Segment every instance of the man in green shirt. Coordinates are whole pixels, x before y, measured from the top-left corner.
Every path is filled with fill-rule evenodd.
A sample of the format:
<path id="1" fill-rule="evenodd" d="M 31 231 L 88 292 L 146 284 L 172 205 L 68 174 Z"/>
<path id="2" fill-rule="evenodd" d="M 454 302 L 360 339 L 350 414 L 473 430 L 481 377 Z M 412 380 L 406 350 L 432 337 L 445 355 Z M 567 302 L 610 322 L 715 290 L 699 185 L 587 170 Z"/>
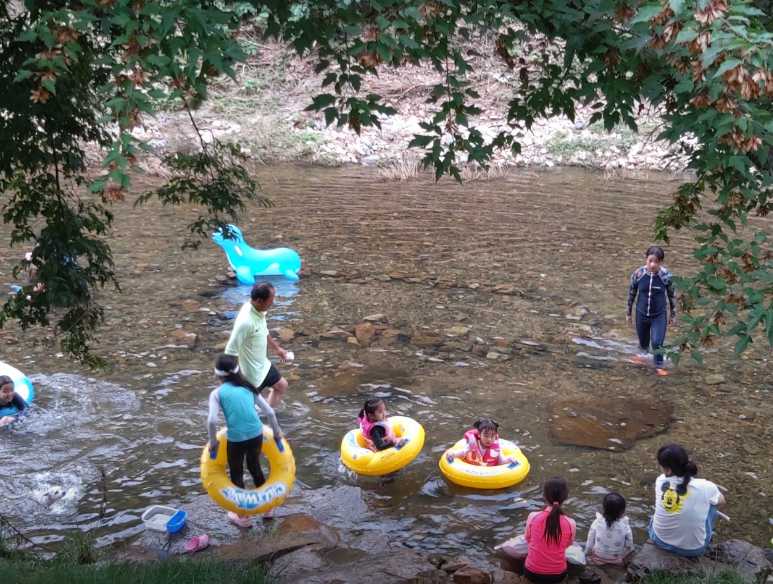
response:
<path id="1" fill-rule="evenodd" d="M 281 401 L 289 385 L 279 371 L 267 357 L 268 346 L 285 362 L 288 354 L 269 334 L 267 325 L 266 312 L 272 306 L 275 296 L 275 288 L 269 283 L 260 283 L 253 286 L 250 301 L 245 303 L 238 314 L 224 353 L 237 357 L 242 375 L 258 389 L 269 388 L 268 403 L 274 408 Z"/>

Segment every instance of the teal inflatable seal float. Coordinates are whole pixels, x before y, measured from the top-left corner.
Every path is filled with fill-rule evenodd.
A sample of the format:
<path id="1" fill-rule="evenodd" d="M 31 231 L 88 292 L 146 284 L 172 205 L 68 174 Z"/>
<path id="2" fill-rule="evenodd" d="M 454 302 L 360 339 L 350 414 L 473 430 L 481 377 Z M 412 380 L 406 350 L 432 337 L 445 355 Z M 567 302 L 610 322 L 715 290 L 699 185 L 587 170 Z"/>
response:
<path id="1" fill-rule="evenodd" d="M 29 378 L 20 371 L 4 362 L 0 362 L 0 375 L 5 375 L 11 378 L 14 383 L 14 390 L 29 406 L 35 398 L 35 393 L 33 385 Z M 0 417 L 7 415 L 14 415 L 15 412 L 9 412 L 3 413 L 0 409 Z"/>
<path id="2" fill-rule="evenodd" d="M 226 226 L 230 232 L 231 238 L 226 238 L 221 229 L 217 230 L 212 237 L 213 241 L 224 250 L 230 265 L 240 283 L 247 285 L 251 285 L 255 283 L 256 278 L 263 276 L 283 276 L 293 281 L 299 280 L 299 272 L 301 268 L 301 258 L 295 250 L 288 248 L 279 248 L 264 250 L 260 250 L 250 247 L 245 241 L 241 230 L 233 225 Z"/>

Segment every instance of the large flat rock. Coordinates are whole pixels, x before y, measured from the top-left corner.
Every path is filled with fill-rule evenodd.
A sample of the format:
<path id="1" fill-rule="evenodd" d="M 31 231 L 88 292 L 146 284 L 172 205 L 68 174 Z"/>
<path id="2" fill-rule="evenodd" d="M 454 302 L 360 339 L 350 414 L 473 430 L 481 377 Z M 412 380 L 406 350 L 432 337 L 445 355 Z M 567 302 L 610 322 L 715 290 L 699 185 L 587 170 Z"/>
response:
<path id="1" fill-rule="evenodd" d="M 634 555 L 628 567 L 628 575 L 630 580 L 639 580 L 656 572 L 666 572 L 670 574 L 691 575 L 703 575 L 707 573 L 718 573 L 730 568 L 739 573 L 748 584 L 763 584 L 771 572 L 771 565 L 766 558 L 762 549 L 742 540 L 728 540 L 711 548 L 706 555 L 695 558 L 683 558 L 658 548 L 651 542 L 646 542 Z"/>
<path id="2" fill-rule="evenodd" d="M 673 407 L 671 403 L 652 399 L 611 398 L 602 400 L 595 398 L 564 399 L 553 403 L 550 409 L 550 434 L 552 439 L 559 443 L 611 450 L 621 450 L 631 448 L 636 440 L 654 435 L 667 430 L 673 414 Z"/>

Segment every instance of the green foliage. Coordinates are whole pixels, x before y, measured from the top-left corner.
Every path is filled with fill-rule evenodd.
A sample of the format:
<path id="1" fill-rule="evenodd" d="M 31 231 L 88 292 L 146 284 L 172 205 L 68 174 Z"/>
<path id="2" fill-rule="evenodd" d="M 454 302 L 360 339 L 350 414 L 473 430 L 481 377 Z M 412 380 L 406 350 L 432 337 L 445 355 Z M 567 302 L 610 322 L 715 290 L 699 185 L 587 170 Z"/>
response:
<path id="1" fill-rule="evenodd" d="M 641 584 L 743 584 L 746 580 L 739 573 L 729 569 L 713 572 L 707 572 L 701 575 L 681 575 L 668 572 L 657 572 L 646 577 Z"/>
<path id="2" fill-rule="evenodd" d="M 101 308 L 93 299 L 93 287 L 115 282 L 108 247 L 96 244 L 110 226 L 109 205 L 121 199 L 129 185 L 129 171 L 142 145 L 129 132 L 160 103 L 176 102 L 190 111 L 205 99 L 212 76 L 233 73 L 233 64 L 246 58 L 234 31 L 247 18 L 254 18 L 270 34 L 317 61 L 316 72 L 324 74 L 321 92 L 308 107 L 332 123 L 358 131 L 395 112 L 378 94 L 360 94 L 364 78 L 383 68 L 426 62 L 442 75 L 429 97 L 434 110 L 409 145 L 423 150 L 423 161 L 439 178 L 447 173 L 461 181 L 460 164 L 473 163 L 485 167 L 499 148 L 521 151 L 516 135 L 539 119 L 563 114 L 573 120 L 580 104 L 593 108 L 590 123 L 601 122 L 608 131 L 621 124 L 636 131 L 635 115 L 642 106 L 656 106 L 668 122 L 661 137 L 683 148 L 696 179 L 678 189 L 672 204 L 659 214 L 654 233 L 665 242 L 674 229 L 692 229 L 696 237 L 695 254 L 704 268 L 680 282 L 685 314 L 677 349 L 700 358 L 700 349 L 723 335 L 735 336 L 737 352 L 761 337 L 773 345 L 773 286 L 766 223 L 773 172 L 773 39 L 768 0 L 681 0 L 677 2 L 609 0 L 523 2 L 442 0 L 306 0 L 302 2 L 203 0 L 39 0 L 14 9 L 0 8 L 0 80 L 13 89 L 0 97 L 0 135 L 14 138 L 0 148 L 0 190 L 13 198 L 4 208 L 5 221 L 13 223 L 12 241 L 38 243 L 33 260 L 47 286 L 42 294 L 26 289 L 3 307 L 2 321 L 17 317 L 24 326 L 46 322 L 52 309 L 77 310 L 58 322 L 69 350 L 85 357 L 88 340 L 101 318 Z M 202 155 L 170 157 L 176 176 L 156 193 L 166 205 L 194 201 L 208 210 L 191 227 L 200 234 L 231 215 L 252 190 L 219 149 L 202 147 Z M 471 79 L 470 40 L 480 34 L 494 35 L 496 53 L 518 78 L 506 108 L 510 129 L 487 141 L 474 124 L 481 111 Z M 90 141 L 109 147 L 102 176 L 90 185 L 95 200 L 81 201 L 73 188 L 84 184 L 84 143 Z M 61 222 L 85 213 L 91 218 L 75 222 L 72 242 L 53 244 L 53 236 L 65 233 Z M 542 49 L 525 57 L 518 48 L 525 38 L 538 39 Z M 49 277 L 62 278 L 63 301 L 52 293 Z M 86 300 L 77 301 L 79 284 L 87 290 Z M 48 245 L 39 243 L 49 228 Z"/>
<path id="3" fill-rule="evenodd" d="M 225 562 L 213 560 L 203 560 L 181 559 L 135 564 L 115 563 L 101 563 L 97 565 L 83 565 L 73 562 L 32 562 L 9 561 L 0 559 L 0 580 L 17 584 L 81 584 L 85 582 L 92 584 L 153 584 L 188 583 L 211 584 L 226 582 L 230 584 L 261 584 L 267 581 L 264 568 L 256 564 L 246 564 L 239 562 Z"/>
<path id="4" fill-rule="evenodd" d="M 68 536 L 63 545 L 61 550 L 57 553 L 52 563 L 62 566 L 87 565 L 96 563 L 97 559 L 97 553 L 95 547 L 95 537 L 88 533 L 77 532 Z"/>
<path id="5" fill-rule="evenodd" d="M 206 213 L 200 214 L 198 218 L 189 225 L 189 229 L 196 238 L 187 240 L 186 246 L 196 248 L 200 243 L 202 238 L 231 222 L 235 222 L 239 212 L 244 209 L 244 200 L 256 200 L 257 185 L 242 164 L 247 159 L 238 146 L 215 141 L 211 146 L 205 146 L 202 142 L 202 151 L 191 154 L 177 153 L 166 157 L 164 161 L 173 174 L 167 183 L 155 191 L 147 192 L 137 199 L 135 205 L 141 205 L 147 202 L 150 198 L 157 197 L 163 205 L 179 206 L 185 203 L 205 208 Z M 259 197 L 257 202 L 266 207 L 273 205 L 266 197 Z"/>
<path id="6" fill-rule="evenodd" d="M 35 276 L 1 308 L 0 327 L 13 318 L 25 329 L 33 325 L 47 325 L 54 315 L 63 350 L 84 361 L 99 363 L 88 347 L 104 315 L 94 292 L 107 284 L 118 288 L 110 248 L 105 240 L 113 219 L 110 206 L 123 200 L 130 183 L 130 171 L 142 146 L 130 133 L 160 103 L 174 102 L 189 111 L 204 99 L 210 78 L 222 73 L 233 74 L 232 65 L 244 56 L 232 34 L 245 10 L 243 3 L 224 11 L 210 1 L 184 0 L 157 2 L 43 0 L 34 2 L 4 3 L 0 10 L 0 86 L 13 89 L 0 92 L 0 189 L 4 224 L 9 226 L 11 243 L 32 248 L 32 259 L 18 264 L 15 275 L 31 270 Z M 255 197 L 255 185 L 237 162 L 238 152 L 219 145 L 203 149 L 199 157 L 168 159 L 176 178 L 157 193 L 164 203 L 195 202 L 213 216 L 200 216 L 190 228 L 197 234 L 243 207 L 242 199 Z M 86 148 L 90 143 L 107 149 L 102 174 L 93 180 L 86 175 Z M 191 188 L 186 197 L 178 189 Z"/>

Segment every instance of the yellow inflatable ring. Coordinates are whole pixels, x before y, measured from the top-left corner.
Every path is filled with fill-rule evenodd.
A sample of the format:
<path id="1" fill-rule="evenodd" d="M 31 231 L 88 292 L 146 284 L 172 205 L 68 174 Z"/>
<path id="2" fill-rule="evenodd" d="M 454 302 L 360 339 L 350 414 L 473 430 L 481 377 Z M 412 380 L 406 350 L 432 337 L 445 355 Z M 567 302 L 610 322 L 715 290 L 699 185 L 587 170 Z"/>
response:
<path id="1" fill-rule="evenodd" d="M 395 435 L 399 439 L 407 438 L 407 443 L 398 449 L 394 447 L 375 452 L 367 448 L 366 442 L 359 428 L 349 431 L 344 437 L 341 444 L 341 459 L 345 466 L 359 474 L 367 476 L 380 476 L 392 473 L 406 466 L 417 457 L 423 447 L 425 438 L 425 432 L 422 426 L 413 419 L 402 416 L 395 416 L 387 418 Z"/>
<path id="2" fill-rule="evenodd" d="M 282 452 L 278 447 L 270 427 L 263 425 L 262 453 L 269 461 L 270 471 L 265 484 L 256 489 L 242 489 L 231 482 L 227 473 L 227 446 L 226 429 L 221 429 L 217 436 L 219 445 L 215 460 L 210 457 L 208 445 L 204 447 L 201 457 L 201 477 L 204 487 L 211 498 L 220 506 L 241 515 L 252 515 L 266 512 L 283 503 L 290 492 L 295 479 L 295 463 L 291 448 L 286 440 L 282 439 Z"/>
<path id="3" fill-rule="evenodd" d="M 530 471 L 530 464 L 525 456 L 515 443 L 507 440 L 499 439 L 500 451 L 503 457 L 515 458 L 516 462 L 504 465 L 490 466 L 479 466 L 470 464 L 461 459 L 454 459 L 452 463 L 447 462 L 446 455 L 451 452 L 458 452 L 466 447 L 466 440 L 462 439 L 444 453 L 440 459 L 439 466 L 442 473 L 449 481 L 462 486 L 480 489 L 500 489 L 512 486 L 524 480 Z"/>

